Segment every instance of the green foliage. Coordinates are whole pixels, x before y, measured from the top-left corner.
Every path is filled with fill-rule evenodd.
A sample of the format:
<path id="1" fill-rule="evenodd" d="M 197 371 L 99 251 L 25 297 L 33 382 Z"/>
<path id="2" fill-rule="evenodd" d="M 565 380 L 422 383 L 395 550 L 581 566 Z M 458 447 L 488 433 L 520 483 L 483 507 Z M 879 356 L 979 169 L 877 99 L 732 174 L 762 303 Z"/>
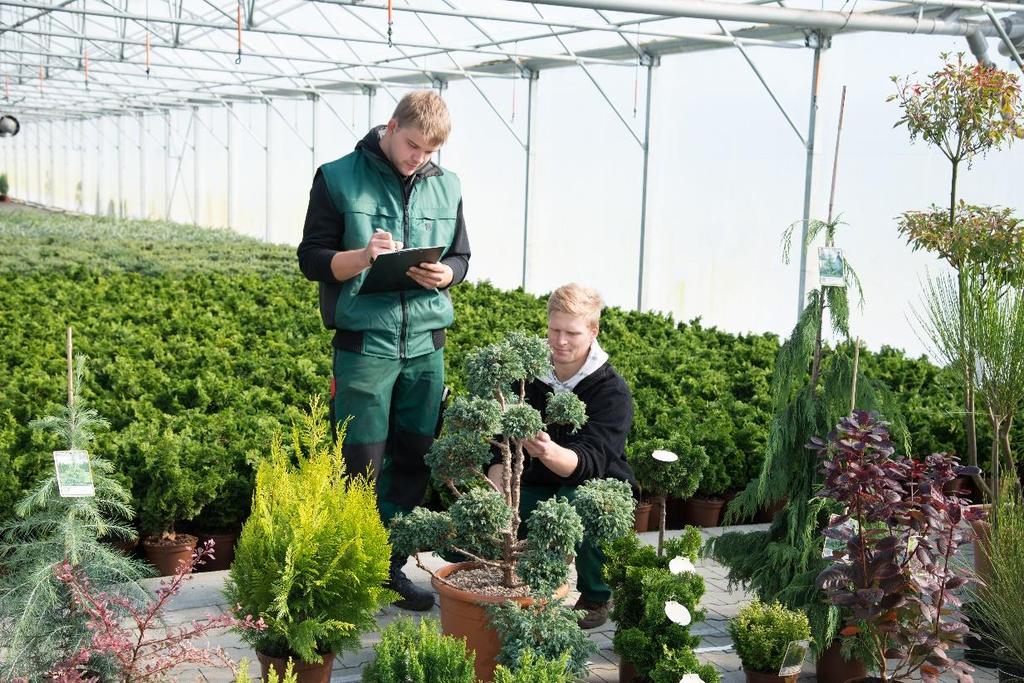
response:
<path id="1" fill-rule="evenodd" d="M 433 479 L 439 486 L 452 486 L 460 488 L 481 477 L 483 473 L 483 469 L 491 459 L 491 452 L 488 444 L 479 434 L 464 428 L 457 428 L 444 434 L 433 442 L 425 458 L 426 465 L 430 468 Z M 452 407 L 459 411 L 461 404 L 453 403 Z"/>
<path id="2" fill-rule="evenodd" d="M 1008 479 L 1004 481 L 1002 493 L 992 515 L 993 524 L 988 541 L 980 540 L 990 560 L 991 570 L 974 589 L 975 594 L 974 607 L 981 618 L 977 627 L 971 626 L 993 640 L 1001 648 L 1000 657 L 1019 668 L 1024 666 L 1024 612 L 1021 608 L 1020 596 L 1024 594 L 1024 540 L 1024 501 L 1019 484 Z"/>
<path id="3" fill-rule="evenodd" d="M 676 682 L 686 673 L 711 673 L 700 667 L 692 651 L 701 639 L 690 634 L 690 626 L 704 619 L 704 612 L 697 607 L 705 589 L 703 578 L 695 572 L 672 573 L 668 567 L 672 559 L 680 556 L 695 562 L 701 542 L 699 531 L 688 526 L 680 536 L 664 542 L 664 555 L 659 556 L 654 548 L 641 542 L 635 534 L 623 537 L 605 546 L 606 555 L 605 576 L 613 591 L 614 598 L 611 616 L 618 626 L 612 644 L 617 654 L 637 667 L 641 681 L 669 680 L 673 674 Z M 665 613 L 665 603 L 673 600 L 685 606 L 693 618 L 690 625 L 682 626 L 671 621 Z"/>
<path id="4" fill-rule="evenodd" d="M 921 82 L 914 82 L 909 78 L 892 77 L 898 92 L 888 99 L 896 102 L 903 112 L 895 126 L 906 126 L 912 141 L 920 138 L 940 150 L 951 162 L 970 161 L 977 156 L 1011 143 L 1015 137 L 1024 137 L 1024 109 L 1018 77 L 993 65 L 965 61 L 963 52 L 953 57 L 947 53 L 942 53 L 943 66 Z"/>
<path id="5" fill-rule="evenodd" d="M 573 392 L 556 392 L 548 395 L 546 402 L 546 414 L 550 423 L 567 425 L 571 427 L 571 432 L 575 433 L 584 425 L 587 419 L 584 405 Z"/>
<path id="6" fill-rule="evenodd" d="M 578 679 L 568 671 L 568 657 L 566 653 L 556 660 L 551 660 L 538 656 L 532 650 L 525 650 L 516 668 L 512 670 L 502 665 L 498 665 L 495 671 L 494 683 L 571 683 Z"/>
<path id="7" fill-rule="evenodd" d="M 703 447 L 694 445 L 688 433 L 680 430 L 667 438 L 655 438 L 633 442 L 627 445 L 629 462 L 645 496 L 658 495 L 673 496 L 680 499 L 690 498 L 695 493 L 704 473 L 708 469 L 709 458 Z M 679 456 L 676 461 L 669 463 L 654 459 L 650 455 L 656 450 L 667 450 Z"/>
<path id="8" fill-rule="evenodd" d="M 6 173 L 0 173 L 0 198 L 5 198 L 8 196 L 9 188 L 9 184 L 8 177 Z"/>
<path id="9" fill-rule="evenodd" d="M 422 619 L 418 624 L 410 619 L 401 619 L 388 625 L 381 633 L 380 640 L 374 647 L 376 658 L 364 668 L 362 678 L 363 683 L 476 683 L 474 672 L 475 653 L 466 649 L 465 641 L 441 634 L 439 622 L 433 619 Z"/>
<path id="10" fill-rule="evenodd" d="M 634 502 L 630 485 L 626 482 L 610 479 L 591 480 L 577 488 L 573 504 L 582 522 L 583 527 L 597 544 L 610 543 L 619 538 L 628 534 L 634 522 L 631 512 Z"/>
<path id="11" fill-rule="evenodd" d="M 509 668 L 514 668 L 522 661 L 526 652 L 532 652 L 539 657 L 549 660 L 558 660 L 566 656 L 566 670 L 574 677 L 581 677 L 586 671 L 587 659 L 598 648 L 576 624 L 582 613 L 571 609 L 554 600 L 534 602 L 531 606 L 521 607 L 512 601 L 487 607 L 491 622 L 501 636 L 502 645 L 496 661 Z"/>
<path id="12" fill-rule="evenodd" d="M 403 521 L 392 524 L 389 535 L 394 552 L 401 556 L 408 556 L 423 551 L 435 550 L 441 552 L 448 551 L 456 534 L 450 513 L 433 511 L 422 507 L 417 507 L 407 515 L 395 515 Z"/>
<path id="13" fill-rule="evenodd" d="M 224 592 L 229 604 L 236 605 L 236 617 L 262 618 L 268 626 L 264 631 L 242 631 L 242 638 L 256 649 L 272 656 L 292 656 L 307 662 L 321 662 L 323 652 L 339 652 L 359 645 L 359 633 L 374 626 L 374 614 L 393 599 L 394 594 L 382 587 L 387 579 L 391 548 L 378 514 L 372 480 L 346 477 L 341 445 L 345 426 L 340 429 L 337 443 L 332 442 L 323 404 L 315 397 L 302 423 L 292 428 L 291 454 L 276 434 L 271 443 L 269 455 L 258 466 L 251 515 L 242 530 Z"/>
<path id="14" fill-rule="evenodd" d="M 729 621 L 728 631 L 737 653 L 746 669 L 759 672 L 777 674 L 782 665 L 788 644 L 792 641 L 810 639 L 810 631 L 806 614 L 789 610 L 777 603 L 769 604 L 756 600 L 741 609 L 737 615 Z"/>
<path id="15" fill-rule="evenodd" d="M 297 676 L 294 672 L 294 660 L 289 659 L 283 677 L 278 675 L 276 667 L 271 667 L 266 679 L 266 683 L 297 683 Z M 249 662 L 246 658 L 239 662 L 234 683 L 251 683 L 251 679 L 248 672 Z"/>
<path id="16" fill-rule="evenodd" d="M 113 476 L 113 466 L 94 451 L 90 455 L 95 496 L 60 498 L 55 473 L 41 479 L 17 506 L 18 516 L 0 528 L 0 559 L 5 569 L 0 575 L 0 638 L 4 643 L 2 662 L 3 679 L 12 680 L 22 676 L 37 681 L 71 653 L 89 645 L 93 637 L 84 614 L 72 611 L 73 598 L 67 586 L 57 578 L 55 570 L 66 561 L 99 590 L 140 601 L 146 600 L 145 589 L 136 582 L 147 573 L 140 564 L 121 555 L 113 547 L 99 542 L 101 537 L 130 539 L 135 534 L 128 524 L 133 515 L 128 490 Z M 86 360 L 80 356 L 75 361 L 73 400 L 56 414 L 32 422 L 35 430 L 55 432 L 61 440 L 60 449 L 90 449 L 96 432 L 106 423 L 83 399 Z M 109 662 L 93 657 L 89 666 L 108 674 Z"/>
<path id="17" fill-rule="evenodd" d="M 697 674 L 703 683 L 719 683 L 721 679 L 719 672 L 713 664 L 701 664 L 691 649 L 682 648 L 668 651 L 658 660 L 650 675 L 651 683 L 682 683 L 686 674 Z"/>
<path id="18" fill-rule="evenodd" d="M 539 596 L 550 596 L 567 581 L 569 572 L 568 565 L 584 537 L 584 527 L 574 507 L 563 497 L 553 497 L 538 503 L 527 523 L 528 530 L 525 549 L 517 567 L 518 574 Z M 620 500 L 622 511 L 632 509 L 631 498 L 624 506 Z"/>
<path id="19" fill-rule="evenodd" d="M 450 507 L 449 512 L 455 532 L 453 545 L 476 555 L 490 558 L 501 554 L 501 531 L 508 528 L 512 522 L 512 510 L 505 502 L 500 494 L 493 490 L 480 487 L 471 489 L 455 501 Z"/>
<path id="20" fill-rule="evenodd" d="M 518 403 L 509 406 L 502 414 L 500 431 L 506 438 L 518 440 L 532 438 L 545 428 L 540 412 L 525 403 Z M 566 395 L 574 396 L 576 395 L 567 393 Z"/>

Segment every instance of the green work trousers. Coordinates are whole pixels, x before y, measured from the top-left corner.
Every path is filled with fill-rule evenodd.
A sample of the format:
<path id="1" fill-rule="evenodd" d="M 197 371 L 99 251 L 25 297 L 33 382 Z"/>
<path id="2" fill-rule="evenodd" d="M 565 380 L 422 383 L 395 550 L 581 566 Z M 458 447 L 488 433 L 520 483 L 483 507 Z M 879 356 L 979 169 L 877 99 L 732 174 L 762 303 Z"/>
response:
<path id="1" fill-rule="evenodd" d="M 432 444 L 438 423 L 444 384 L 443 348 L 415 358 L 387 359 L 334 349 L 331 422 L 334 429 L 350 417 L 343 446 L 347 472 L 351 475 L 372 472 L 375 477 L 379 511 L 385 526 L 398 512 L 409 512 L 422 501 L 429 479 L 429 471 L 423 459 Z"/>

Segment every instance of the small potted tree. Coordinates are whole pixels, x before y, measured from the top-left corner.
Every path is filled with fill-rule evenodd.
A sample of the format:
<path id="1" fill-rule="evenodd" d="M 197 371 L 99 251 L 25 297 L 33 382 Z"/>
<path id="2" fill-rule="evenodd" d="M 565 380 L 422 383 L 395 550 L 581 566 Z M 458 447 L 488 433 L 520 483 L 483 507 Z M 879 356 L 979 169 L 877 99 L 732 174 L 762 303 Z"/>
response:
<path id="1" fill-rule="evenodd" d="M 958 496 L 944 492 L 945 485 L 959 475 L 977 475 L 977 467 L 961 467 L 950 454 L 931 454 L 923 461 L 897 456 L 886 425 L 876 414 L 857 411 L 841 421 L 826 441 L 814 436 L 808 446 L 819 454 L 824 472 L 824 484 L 820 494 L 845 506 L 846 512 L 834 518 L 824 533 L 839 546 L 831 551 L 831 563 L 816 579 L 832 604 L 845 609 L 845 626 L 840 633 L 847 637 L 856 637 L 865 645 L 880 680 L 900 680 L 918 672 L 926 680 L 936 680 L 946 669 L 969 681 L 970 665 L 951 659 L 946 651 L 960 643 L 969 631 L 958 608 L 961 602 L 956 592 L 970 580 L 968 572 L 954 560 L 959 546 L 975 539 L 969 521 L 981 514 Z"/>
<path id="2" fill-rule="evenodd" d="M 666 524 L 666 503 L 668 495 L 682 500 L 691 497 L 697 489 L 704 470 L 708 463 L 708 457 L 703 448 L 693 444 L 685 433 L 677 433 L 666 439 L 649 439 L 630 446 L 631 455 L 630 462 L 637 480 L 645 494 L 653 497 L 653 508 L 659 512 L 655 528 L 659 530 L 658 551 L 662 549 Z"/>
<path id="3" fill-rule="evenodd" d="M 446 634 L 467 638 L 468 646 L 475 651 L 477 677 L 490 681 L 497 662 L 517 667 L 525 650 L 532 650 L 549 659 L 557 659 L 566 651 L 571 672 L 581 674 L 592 646 L 576 624 L 577 614 L 556 602 L 567 591 L 568 565 L 587 532 L 598 543 L 630 533 L 633 523 L 633 499 L 629 484 L 614 480 L 592 480 L 577 488 L 573 502 L 558 496 L 539 503 L 530 517 L 526 538 L 520 538 L 520 491 L 526 460 L 523 442 L 546 428 L 541 414 L 524 400 L 527 383 L 550 372 L 549 348 L 545 340 L 512 332 L 504 341 L 471 352 L 467 360 L 467 386 L 474 396 L 455 398 L 445 412 L 446 433 L 435 441 L 426 459 L 435 480 L 456 498 L 446 513 L 418 508 L 392 522 L 391 539 L 397 553 L 415 555 L 428 549 L 464 557 L 469 561 L 446 566 L 433 573 L 432 583 L 440 595 L 441 623 Z M 551 394 L 545 409 L 550 422 L 580 428 L 586 420 L 586 407 L 573 392 Z M 497 452 L 504 469 L 501 485 L 491 482 L 483 472 Z"/>
<path id="4" fill-rule="evenodd" d="M 139 512 L 140 524 L 144 535 L 142 543 L 147 558 L 163 577 L 173 575 L 179 564 L 189 562 L 198 540 L 194 535 L 177 531 L 176 524 L 193 519 L 214 496 L 223 476 L 219 468 L 205 461 L 205 448 L 182 418 L 181 422 L 162 425 L 151 422 L 133 424 L 116 437 L 127 460 L 127 468 L 133 480 L 133 492 Z"/>
<path id="5" fill-rule="evenodd" d="M 809 623 L 805 614 L 787 609 L 779 603 L 768 604 L 755 600 L 740 610 L 736 616 L 729 621 L 728 631 L 736 651 L 741 660 L 748 683 L 795 683 L 799 673 L 784 676 L 779 675 L 790 643 L 794 641 L 806 641 L 810 639 Z"/>
<path id="6" fill-rule="evenodd" d="M 393 600 L 396 595 L 383 587 L 388 577 L 390 550 L 386 532 L 378 516 L 373 483 L 364 477 L 346 478 L 341 445 L 345 428 L 340 428 L 337 442 L 333 444 L 324 405 L 315 398 L 301 427 L 293 427 L 291 445 L 286 449 L 279 434 L 272 439 L 269 456 L 258 465 L 251 515 L 243 527 L 224 592 L 238 619 L 262 620 L 266 629 L 241 631 L 242 638 L 256 650 L 266 678 L 272 668 L 283 676 L 287 660 L 293 658 L 299 682 L 327 683 L 335 653 L 359 645 L 359 634 L 374 626 L 374 613 Z"/>
<path id="7" fill-rule="evenodd" d="M 705 617 L 698 605 L 705 590 L 704 580 L 693 566 L 701 543 L 699 531 L 688 526 L 681 535 L 664 543 L 665 554 L 659 555 L 652 546 L 642 543 L 634 533 L 605 546 L 608 558 L 605 568 L 608 582 L 613 590 L 612 618 L 616 624 L 613 646 L 620 659 L 619 680 L 624 683 L 676 682 L 694 675 L 705 683 L 718 683 L 719 677 L 713 665 L 700 665 L 692 649 L 701 641 L 699 637 L 691 634 L 690 628 Z"/>

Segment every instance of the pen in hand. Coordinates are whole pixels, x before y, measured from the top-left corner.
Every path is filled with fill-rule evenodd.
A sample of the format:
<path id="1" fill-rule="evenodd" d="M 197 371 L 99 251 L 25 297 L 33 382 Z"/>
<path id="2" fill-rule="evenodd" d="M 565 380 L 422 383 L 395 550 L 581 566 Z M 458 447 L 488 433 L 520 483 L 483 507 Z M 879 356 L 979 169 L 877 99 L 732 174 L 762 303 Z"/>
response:
<path id="1" fill-rule="evenodd" d="M 402 249 L 403 243 L 393 239 L 391 233 L 383 229 L 377 228 L 371 238 L 365 249 L 367 253 L 369 263 L 372 264 L 376 257 L 382 254 L 397 251 Z"/>

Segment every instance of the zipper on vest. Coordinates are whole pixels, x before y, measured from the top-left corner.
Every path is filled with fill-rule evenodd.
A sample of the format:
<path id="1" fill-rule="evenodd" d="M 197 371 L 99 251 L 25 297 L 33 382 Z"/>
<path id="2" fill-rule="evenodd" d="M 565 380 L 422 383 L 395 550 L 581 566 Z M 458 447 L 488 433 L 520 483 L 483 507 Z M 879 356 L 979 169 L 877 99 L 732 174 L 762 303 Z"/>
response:
<path id="1" fill-rule="evenodd" d="M 411 181 L 411 185 L 407 194 L 401 180 L 399 182 L 403 197 L 403 246 L 409 248 L 409 210 L 412 192 L 415 188 L 416 176 L 414 175 Z M 408 333 L 408 308 L 406 299 L 404 292 L 400 292 L 400 300 L 402 315 L 399 343 L 399 358 L 406 358 L 407 331 Z"/>

